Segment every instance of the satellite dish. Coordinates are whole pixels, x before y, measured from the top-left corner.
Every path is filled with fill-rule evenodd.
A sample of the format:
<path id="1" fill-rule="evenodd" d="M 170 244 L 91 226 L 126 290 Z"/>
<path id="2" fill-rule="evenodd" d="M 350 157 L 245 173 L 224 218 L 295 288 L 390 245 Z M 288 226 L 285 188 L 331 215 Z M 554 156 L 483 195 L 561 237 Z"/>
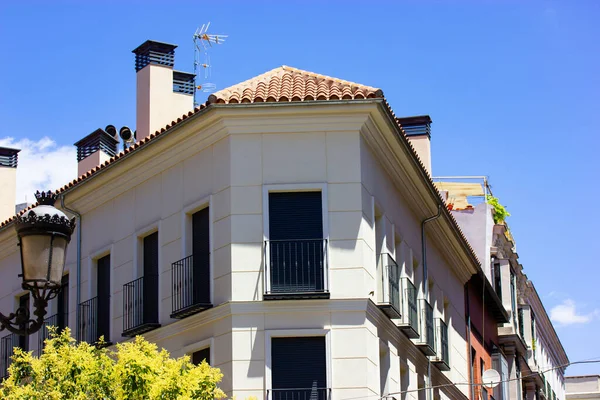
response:
<path id="1" fill-rule="evenodd" d="M 107 125 L 105 129 L 105 133 L 106 132 L 112 136 L 115 137 L 117 136 L 117 131 L 114 125 Z"/>
<path id="2" fill-rule="evenodd" d="M 484 386 L 491 389 L 494 388 L 500 383 L 501 379 L 500 375 L 496 370 L 492 369 L 487 369 L 489 370 L 484 371 L 482 375 L 482 382 L 483 386 Z"/>

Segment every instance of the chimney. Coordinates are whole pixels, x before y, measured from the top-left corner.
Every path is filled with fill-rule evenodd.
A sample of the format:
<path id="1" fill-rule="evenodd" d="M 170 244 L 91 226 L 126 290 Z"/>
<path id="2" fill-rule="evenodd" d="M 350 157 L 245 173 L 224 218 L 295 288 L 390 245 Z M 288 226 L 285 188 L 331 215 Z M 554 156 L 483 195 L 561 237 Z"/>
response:
<path id="1" fill-rule="evenodd" d="M 92 169 L 100 165 L 112 157 L 116 155 L 119 141 L 116 136 L 116 130 L 114 135 L 108 133 L 104 130 L 99 128 L 74 144 L 77 148 L 78 172 L 78 176 L 80 176 Z"/>
<path id="2" fill-rule="evenodd" d="M 16 173 L 19 149 L 15 149 L 0 147 L 0 223 L 14 216 L 16 212 Z"/>
<path id="3" fill-rule="evenodd" d="M 135 56 L 135 66 L 137 78 L 136 135 L 136 140 L 141 140 L 192 110 L 194 105 L 194 74 L 174 70 L 174 56 L 176 45 L 148 40 L 134 50 Z"/>
<path id="4" fill-rule="evenodd" d="M 415 116 L 411 117 L 397 118 L 397 121 L 401 126 L 406 134 L 407 138 L 415 150 L 429 174 L 431 175 L 431 160 L 430 137 L 430 127 L 432 120 L 427 114 L 422 116 Z"/>

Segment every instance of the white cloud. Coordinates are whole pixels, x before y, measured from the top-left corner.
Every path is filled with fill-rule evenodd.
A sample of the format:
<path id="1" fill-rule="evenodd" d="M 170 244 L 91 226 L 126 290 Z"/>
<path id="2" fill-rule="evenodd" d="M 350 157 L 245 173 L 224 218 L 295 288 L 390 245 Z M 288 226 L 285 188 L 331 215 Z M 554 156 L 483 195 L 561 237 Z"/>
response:
<path id="1" fill-rule="evenodd" d="M 589 322 L 600 314 L 598 310 L 587 314 L 577 314 L 576 303 L 570 299 L 566 299 L 561 304 L 557 305 L 550 310 L 550 319 L 554 322 L 561 326 L 576 324 L 584 324 Z"/>
<path id="2" fill-rule="evenodd" d="M 77 170 L 76 148 L 72 146 L 58 146 L 56 142 L 46 136 L 37 141 L 25 139 L 16 140 L 12 137 L 0 138 L 0 147 L 7 147 L 21 149 L 18 155 L 17 180 L 17 203 L 22 203 L 26 201 L 30 203 L 35 202 L 34 193 L 38 190 L 56 190 L 76 178 Z"/>

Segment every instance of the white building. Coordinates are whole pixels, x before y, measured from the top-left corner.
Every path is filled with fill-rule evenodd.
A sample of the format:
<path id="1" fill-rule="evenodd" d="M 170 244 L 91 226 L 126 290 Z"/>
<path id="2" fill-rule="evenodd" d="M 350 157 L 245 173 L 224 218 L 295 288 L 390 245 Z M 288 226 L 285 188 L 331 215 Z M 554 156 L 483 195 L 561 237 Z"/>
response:
<path id="1" fill-rule="evenodd" d="M 600 400 L 600 375 L 586 375 L 584 376 L 569 376 L 565 378 L 566 382 L 566 398 L 569 400 Z"/>
<path id="2" fill-rule="evenodd" d="M 466 398 L 470 394 L 466 335 L 464 285 L 481 267 L 430 178 L 429 131 L 404 132 L 379 89 L 283 66 L 211 95 L 207 103 L 192 111 L 193 75 L 173 70 L 175 46 L 149 41 L 135 49 L 138 94 L 136 143 L 118 154 L 118 138 L 101 128 L 77 142 L 80 177 L 58 191 L 61 209 L 79 219 L 69 250 L 62 294 L 50 305 L 48 323 L 71 327 L 80 340 L 95 342 L 101 335 L 112 344 L 140 334 L 177 356 L 190 354 L 195 362 L 204 359 L 223 371 L 222 389 L 230 396 L 278 399 L 375 399 L 388 396 L 399 399 Z M 19 259 L 12 219 L 0 226 L 0 310 L 12 310 L 28 301 L 18 279 Z M 39 351 L 45 331 L 28 338 L 4 336 L 1 355 L 6 359 L 15 343 Z"/>

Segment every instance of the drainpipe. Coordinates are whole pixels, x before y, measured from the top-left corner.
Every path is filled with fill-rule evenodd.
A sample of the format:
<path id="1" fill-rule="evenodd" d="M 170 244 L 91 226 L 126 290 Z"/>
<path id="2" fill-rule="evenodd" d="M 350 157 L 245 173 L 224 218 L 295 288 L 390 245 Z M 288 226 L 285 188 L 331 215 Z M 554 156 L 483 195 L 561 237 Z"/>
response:
<path id="1" fill-rule="evenodd" d="M 424 298 L 428 299 L 429 290 L 428 287 L 427 259 L 426 252 L 426 245 L 425 224 L 434 220 L 441 216 L 442 209 L 442 205 L 438 203 L 438 210 L 437 214 L 432 216 L 425 219 L 421 222 L 422 255 L 423 273 L 423 288 Z M 431 361 L 428 356 L 427 387 L 428 387 L 427 396 L 430 400 L 433 399 L 433 395 L 431 387 Z"/>
<path id="2" fill-rule="evenodd" d="M 82 234 L 82 218 L 81 214 L 74 210 L 66 207 L 64 199 L 65 199 L 64 193 L 61 197 L 61 208 L 76 216 L 77 218 L 77 253 L 76 268 L 77 278 L 76 301 L 76 327 L 78 328 L 80 325 L 80 314 L 79 305 L 81 302 L 81 256 Z"/>
<path id="3" fill-rule="evenodd" d="M 468 352 L 468 360 L 470 367 L 470 383 L 471 383 L 470 387 L 471 399 L 475 400 L 474 374 L 474 370 L 473 366 L 471 350 L 472 349 L 471 336 L 471 326 L 470 309 L 469 290 L 470 286 L 470 282 L 467 282 L 465 289 L 465 293 L 467 324 L 467 330 Z"/>

